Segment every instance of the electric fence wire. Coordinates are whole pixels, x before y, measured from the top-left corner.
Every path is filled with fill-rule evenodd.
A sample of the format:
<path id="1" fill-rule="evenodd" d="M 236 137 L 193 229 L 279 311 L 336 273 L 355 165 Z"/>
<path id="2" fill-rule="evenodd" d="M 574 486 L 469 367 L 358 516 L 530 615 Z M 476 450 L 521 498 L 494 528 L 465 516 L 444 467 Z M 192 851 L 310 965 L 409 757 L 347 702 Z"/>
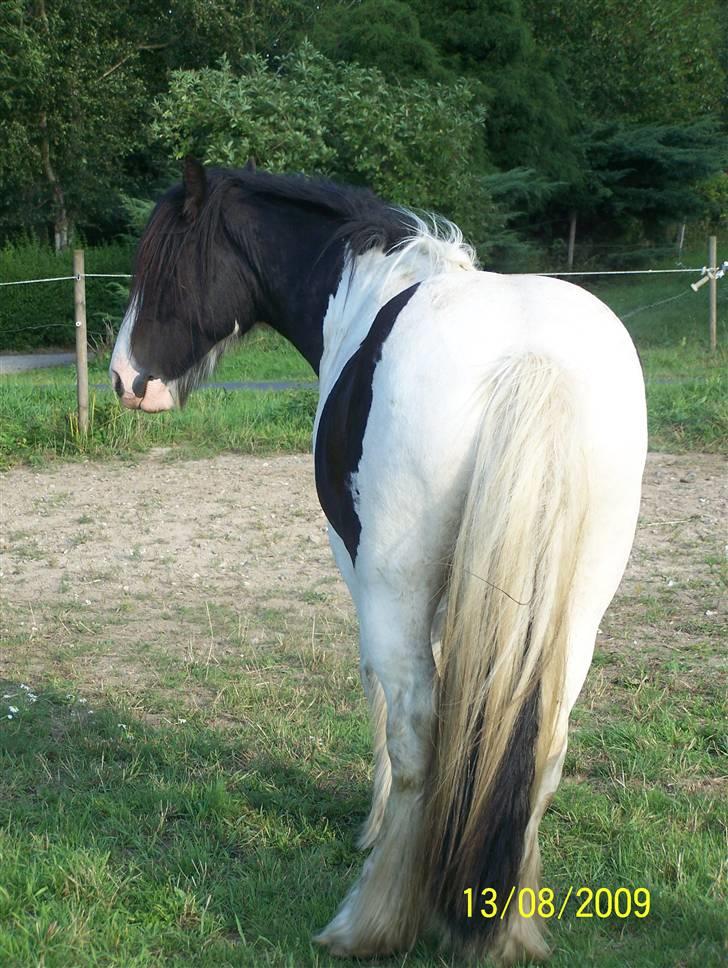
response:
<path id="1" fill-rule="evenodd" d="M 645 275 L 649 274 L 706 273 L 706 267 L 699 268 L 652 269 L 638 270 L 611 270 L 575 272 L 550 272 L 536 273 L 537 275 L 555 277 L 584 276 Z M 688 289 L 675 295 L 631 310 L 620 315 L 624 321 L 645 311 L 673 302 L 686 296 L 691 290 Z M 6 329 L 4 332 L 14 334 L 42 331 L 52 329 L 68 329 L 71 324 L 67 322 L 58 322 L 36 325 L 27 325 Z M 0 287 L 75 280 L 80 277 L 76 275 L 1 282 Z M 111 278 L 128 279 L 132 278 L 131 274 L 123 273 L 85 273 L 83 278 Z"/>
<path id="2" fill-rule="evenodd" d="M 77 275 L 69 275 L 65 276 L 0 282 L 1 287 L 9 286 L 26 285 L 37 283 L 46 283 L 64 281 L 76 280 L 81 277 Z M 85 273 L 82 278 L 124 278 L 128 279 L 132 278 L 131 274 L 121 273 Z"/>

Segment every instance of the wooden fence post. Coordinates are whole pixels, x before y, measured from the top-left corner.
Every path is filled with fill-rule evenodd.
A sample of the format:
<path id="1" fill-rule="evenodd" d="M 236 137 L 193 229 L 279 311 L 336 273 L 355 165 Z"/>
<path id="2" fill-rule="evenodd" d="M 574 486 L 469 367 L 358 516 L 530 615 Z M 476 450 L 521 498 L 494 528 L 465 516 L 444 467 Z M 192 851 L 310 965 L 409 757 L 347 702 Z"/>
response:
<path id="1" fill-rule="evenodd" d="M 711 352 L 715 352 L 717 345 L 717 279 L 716 274 L 718 269 L 717 258 L 717 236 L 710 236 L 709 241 L 708 264 L 711 271 L 710 275 L 709 290 L 709 324 L 710 346 Z"/>
<path id="2" fill-rule="evenodd" d="M 78 418 L 79 432 L 85 436 L 88 432 L 89 397 L 88 388 L 87 335 L 84 252 L 84 250 L 78 249 L 73 252 L 74 296 L 77 381 Z"/>

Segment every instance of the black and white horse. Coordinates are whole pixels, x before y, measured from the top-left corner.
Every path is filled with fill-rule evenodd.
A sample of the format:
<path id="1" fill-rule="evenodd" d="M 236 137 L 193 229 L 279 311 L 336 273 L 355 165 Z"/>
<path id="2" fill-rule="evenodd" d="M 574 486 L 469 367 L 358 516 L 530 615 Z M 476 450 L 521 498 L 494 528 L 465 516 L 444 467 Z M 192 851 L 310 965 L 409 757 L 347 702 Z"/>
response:
<path id="1" fill-rule="evenodd" d="M 568 718 L 590 666 L 598 624 L 620 581 L 633 541 L 646 448 L 645 390 L 637 356 L 623 325 L 605 305 L 580 288 L 548 278 L 482 273 L 456 227 L 448 223 L 427 224 L 409 212 L 389 207 L 370 193 L 315 180 L 244 170 L 206 169 L 188 160 L 184 180 L 160 200 L 139 245 L 132 294 L 111 361 L 111 378 L 123 405 L 153 412 L 181 405 L 230 342 L 264 320 L 293 342 L 320 377 L 320 398 L 314 430 L 315 477 L 336 560 L 355 602 L 360 628 L 361 677 L 371 707 L 375 756 L 373 803 L 360 843 L 371 850 L 360 877 L 318 940 L 337 955 L 365 956 L 409 949 L 428 924 L 472 952 L 487 951 L 501 963 L 547 954 L 538 918 L 521 918 L 514 903 L 504 918 L 466 917 L 466 889 L 503 907 L 513 888 L 538 887 L 538 824 L 560 779 L 567 743 Z"/>

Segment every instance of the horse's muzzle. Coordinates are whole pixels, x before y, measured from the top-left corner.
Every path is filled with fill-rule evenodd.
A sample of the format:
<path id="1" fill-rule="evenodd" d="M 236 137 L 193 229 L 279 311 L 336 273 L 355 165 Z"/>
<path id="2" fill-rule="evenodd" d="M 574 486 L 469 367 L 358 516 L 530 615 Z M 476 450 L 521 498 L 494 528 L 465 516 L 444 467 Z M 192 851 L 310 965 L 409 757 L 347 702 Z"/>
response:
<path id="1" fill-rule="evenodd" d="M 159 412 L 169 410 L 174 407 L 174 399 L 168 387 L 163 381 L 148 374 L 143 374 L 133 371 L 122 374 L 117 368 L 111 367 L 111 375 L 113 387 L 123 406 L 129 409 L 140 409 L 145 412 Z"/>

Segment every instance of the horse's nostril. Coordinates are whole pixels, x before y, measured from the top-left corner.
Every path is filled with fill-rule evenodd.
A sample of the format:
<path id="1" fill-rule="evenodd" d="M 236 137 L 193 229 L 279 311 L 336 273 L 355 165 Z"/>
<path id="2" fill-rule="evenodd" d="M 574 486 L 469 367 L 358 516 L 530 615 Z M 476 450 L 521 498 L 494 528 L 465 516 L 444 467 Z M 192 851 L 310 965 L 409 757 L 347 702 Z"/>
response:
<path id="1" fill-rule="evenodd" d="M 123 395 L 124 390 L 122 381 L 118 373 L 113 369 L 113 385 L 115 393 L 120 397 Z"/>
<path id="2" fill-rule="evenodd" d="M 140 399 L 144 397 L 146 390 L 147 384 L 151 378 L 152 380 L 151 374 L 139 374 L 134 378 L 132 385 L 132 390 L 135 396 Z"/>

